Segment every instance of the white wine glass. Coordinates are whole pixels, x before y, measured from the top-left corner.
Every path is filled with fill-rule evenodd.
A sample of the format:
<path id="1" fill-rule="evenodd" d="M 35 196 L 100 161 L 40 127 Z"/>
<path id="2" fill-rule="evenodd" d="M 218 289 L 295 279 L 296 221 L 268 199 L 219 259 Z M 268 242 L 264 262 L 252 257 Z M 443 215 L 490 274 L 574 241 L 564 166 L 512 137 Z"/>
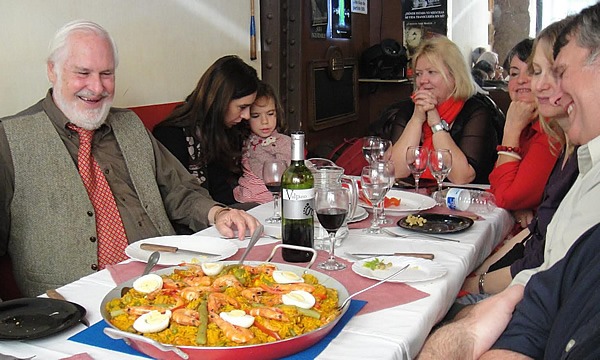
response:
<path id="1" fill-rule="evenodd" d="M 373 167 L 374 166 L 382 167 L 386 177 L 389 179 L 389 187 L 387 193 L 393 186 L 395 182 L 395 167 L 393 161 L 389 160 L 387 161 L 373 163 Z M 378 224 L 388 224 L 392 222 L 386 218 L 385 211 L 385 198 L 380 203 L 380 213 L 378 217 Z"/>
<path id="2" fill-rule="evenodd" d="M 428 161 L 430 170 L 437 182 L 438 188 L 437 197 L 441 197 L 442 183 L 451 170 L 452 166 L 452 155 L 450 150 L 446 149 L 438 149 L 429 151 L 429 161 Z M 443 200 L 439 198 L 436 201 L 438 205 L 443 205 Z"/>
<path id="3" fill-rule="evenodd" d="M 420 146 L 408 146 L 406 156 L 406 161 L 407 165 L 413 176 L 415 183 L 415 190 L 418 194 L 419 188 L 419 181 L 422 174 L 427 168 L 428 160 L 428 152 L 427 148 Z"/>
<path id="4" fill-rule="evenodd" d="M 371 156 L 373 160 L 373 162 L 386 162 L 387 160 L 386 155 L 388 151 L 392 146 L 392 142 L 389 140 L 383 139 L 378 137 L 373 146 L 373 150 L 371 154 Z"/>
<path id="5" fill-rule="evenodd" d="M 337 261 L 334 254 L 335 249 L 336 233 L 343 224 L 348 214 L 349 206 L 349 190 L 342 187 L 325 187 L 317 189 L 315 196 L 315 206 L 317 217 L 321 225 L 328 233 L 330 242 L 329 251 L 329 257 L 325 262 L 318 264 L 318 267 L 325 270 L 341 270 L 347 267 L 346 265 Z"/>
<path id="6" fill-rule="evenodd" d="M 366 136 L 368 137 L 363 137 L 362 142 L 363 142 L 362 147 L 363 156 L 365 157 L 366 161 L 370 164 L 374 161 L 373 154 L 373 153 L 377 151 L 377 147 L 381 138 L 374 136 Z"/>
<path id="7" fill-rule="evenodd" d="M 281 222 L 280 205 L 279 207 L 281 186 L 281 178 L 287 167 L 287 163 L 283 160 L 272 159 L 265 161 L 263 168 L 263 180 L 267 188 L 273 196 L 274 208 L 273 215 L 265 220 L 267 223 L 274 224 Z"/>
<path id="8" fill-rule="evenodd" d="M 363 168 L 361 175 L 361 184 L 362 190 L 366 198 L 371 202 L 373 214 L 371 225 L 369 228 L 365 229 L 365 232 L 371 234 L 381 234 L 381 229 L 378 220 L 378 209 L 380 202 L 382 202 L 390 187 L 390 178 L 386 173 L 383 166 L 367 166 Z"/>

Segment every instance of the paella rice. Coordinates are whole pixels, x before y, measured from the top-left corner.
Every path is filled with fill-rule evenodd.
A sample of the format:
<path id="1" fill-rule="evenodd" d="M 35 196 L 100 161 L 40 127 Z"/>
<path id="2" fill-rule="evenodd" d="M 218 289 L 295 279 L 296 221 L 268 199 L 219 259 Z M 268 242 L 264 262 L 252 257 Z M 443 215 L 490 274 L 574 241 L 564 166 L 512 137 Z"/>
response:
<path id="1" fill-rule="evenodd" d="M 323 326 L 335 319 L 339 315 L 337 290 L 324 287 L 312 274 L 303 274 L 300 282 L 286 283 L 282 284 L 275 281 L 273 275 L 276 268 L 273 264 L 262 264 L 257 266 L 241 265 L 231 265 L 224 267 L 219 274 L 212 276 L 204 274 L 201 267 L 195 264 L 187 264 L 177 268 L 170 274 L 164 274 L 162 287 L 150 293 L 142 293 L 132 288 L 120 298 L 115 298 L 107 302 L 106 307 L 109 322 L 118 329 L 143 335 L 161 343 L 182 346 L 196 346 L 221 347 L 262 344 L 306 334 Z M 172 313 L 167 327 L 163 331 L 151 332 L 139 332 L 134 326 L 134 322 L 141 316 L 151 311 L 166 313 L 168 309 Z M 306 304 L 298 297 L 290 297 L 294 302 L 290 303 L 283 299 L 293 291 L 302 293 L 314 299 L 314 305 Z M 254 318 L 252 324 L 246 328 L 238 325 L 236 318 L 240 316 L 240 309 L 244 317 L 250 316 Z"/>

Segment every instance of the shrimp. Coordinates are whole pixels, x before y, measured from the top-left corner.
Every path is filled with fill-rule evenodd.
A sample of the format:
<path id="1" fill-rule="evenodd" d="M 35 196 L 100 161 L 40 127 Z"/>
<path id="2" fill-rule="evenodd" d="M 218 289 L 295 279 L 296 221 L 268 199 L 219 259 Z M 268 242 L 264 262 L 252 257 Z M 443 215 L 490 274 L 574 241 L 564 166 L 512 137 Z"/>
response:
<path id="1" fill-rule="evenodd" d="M 209 294 L 208 298 L 207 307 L 209 312 L 216 314 L 223 305 L 229 304 L 237 308 L 239 307 L 238 301 L 231 297 L 227 295 L 220 293 L 213 293 L 215 292 Z"/>
<path id="2" fill-rule="evenodd" d="M 153 310 L 156 310 L 163 313 L 167 310 L 174 310 L 183 307 L 185 304 L 184 300 L 178 295 L 173 294 L 171 297 L 176 300 L 175 304 L 164 304 L 150 305 L 132 306 L 125 308 L 125 313 L 132 315 L 142 315 Z"/>
<path id="3" fill-rule="evenodd" d="M 183 263 L 178 264 L 178 266 L 183 266 L 187 267 L 187 270 L 182 270 L 176 269 L 175 268 L 174 273 L 181 273 L 184 271 L 189 271 L 193 272 L 197 276 L 204 276 L 205 274 L 202 269 L 201 264 L 191 263 L 187 263 L 185 262 Z"/>
<path id="4" fill-rule="evenodd" d="M 241 291 L 241 295 L 245 297 L 247 299 L 252 301 L 259 302 L 260 301 L 260 297 L 264 292 L 265 291 L 261 288 L 257 287 L 253 287 L 251 288 L 247 288 Z"/>
<path id="5" fill-rule="evenodd" d="M 185 286 L 182 282 L 173 280 L 174 279 L 166 278 L 164 279 L 163 280 L 163 288 L 166 289 L 177 289 L 181 288 Z"/>
<path id="6" fill-rule="evenodd" d="M 218 291 L 221 291 L 223 287 L 233 287 L 238 290 L 240 291 L 244 288 L 243 287 L 237 278 L 233 275 L 224 275 L 215 279 L 212 285 L 213 288 Z"/>
<path id="7" fill-rule="evenodd" d="M 211 321 L 215 323 L 223 332 L 226 337 L 231 340 L 237 343 L 245 343 L 254 338 L 254 336 L 251 330 L 233 325 L 222 319 L 218 314 L 214 313 L 210 313 L 209 316 Z"/>
<path id="8" fill-rule="evenodd" d="M 248 314 L 254 316 L 260 316 L 265 318 L 277 320 L 282 321 L 288 321 L 288 318 L 281 309 L 276 308 L 272 307 L 256 307 L 258 308 L 253 308 L 248 311 Z"/>
<path id="9" fill-rule="evenodd" d="M 155 310 L 160 312 L 161 313 L 165 313 L 166 309 L 167 311 L 169 307 L 159 306 L 143 305 L 145 306 L 132 306 L 125 308 L 125 312 L 130 315 L 135 315 L 139 316 L 144 314 Z"/>
<path id="10" fill-rule="evenodd" d="M 295 290 L 301 290 L 312 293 L 315 289 L 315 286 L 305 283 L 294 283 L 290 284 L 277 284 L 271 287 L 262 287 L 267 291 L 274 294 L 279 294 L 288 293 Z"/>
<path id="11" fill-rule="evenodd" d="M 181 296 L 185 299 L 189 301 L 192 301 L 197 299 L 201 297 L 203 295 L 201 294 L 212 292 L 213 290 L 211 287 L 207 286 L 193 286 L 191 287 L 187 287 L 181 290 Z"/>
<path id="12" fill-rule="evenodd" d="M 270 275 L 272 275 L 275 270 L 277 270 L 277 266 L 270 264 L 261 264 L 257 266 L 242 265 L 242 269 L 243 268 L 247 271 L 252 274 L 258 274 L 262 273 Z"/>
<path id="13" fill-rule="evenodd" d="M 172 315 L 172 320 L 181 325 L 199 326 L 200 324 L 199 316 L 199 312 L 195 310 L 191 309 L 183 308 L 173 310 Z"/>
<path id="14" fill-rule="evenodd" d="M 210 286 L 212 281 L 212 279 L 208 276 L 191 276 L 183 279 L 183 281 L 186 285 L 191 286 Z"/>

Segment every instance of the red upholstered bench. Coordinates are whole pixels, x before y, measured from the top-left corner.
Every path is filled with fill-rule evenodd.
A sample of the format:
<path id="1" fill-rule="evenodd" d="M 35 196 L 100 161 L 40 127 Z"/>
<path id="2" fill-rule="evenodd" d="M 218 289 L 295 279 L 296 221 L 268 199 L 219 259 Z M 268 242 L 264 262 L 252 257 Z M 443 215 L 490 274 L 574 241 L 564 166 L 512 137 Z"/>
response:
<path id="1" fill-rule="evenodd" d="M 137 114 L 148 129 L 152 131 L 155 125 L 166 118 L 172 111 L 177 105 L 181 104 L 181 102 L 173 102 L 171 103 L 159 104 L 130 107 L 129 109 L 133 111 Z"/>

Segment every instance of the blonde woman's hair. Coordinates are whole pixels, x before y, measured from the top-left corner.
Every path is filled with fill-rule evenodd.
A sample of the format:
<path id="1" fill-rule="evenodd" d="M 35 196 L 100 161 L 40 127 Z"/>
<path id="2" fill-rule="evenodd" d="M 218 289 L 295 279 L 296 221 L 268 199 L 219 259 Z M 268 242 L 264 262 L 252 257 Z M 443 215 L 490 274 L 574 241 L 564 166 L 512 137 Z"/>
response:
<path id="1" fill-rule="evenodd" d="M 528 72 L 533 75 L 533 59 L 537 51 L 543 51 L 543 55 L 551 65 L 554 63 L 553 50 L 553 45 L 561 32 L 574 16 L 570 16 L 549 25 L 538 34 L 533 43 L 532 52 L 528 60 Z M 569 142 L 563 130 L 559 125 L 556 119 L 539 116 L 540 124 L 542 129 L 548 136 L 551 151 L 554 155 L 558 155 L 564 147 L 567 154 L 566 158 L 573 150 L 573 146 Z M 542 48 L 537 46 L 544 43 L 546 46 Z"/>
<path id="2" fill-rule="evenodd" d="M 441 74 L 447 84 L 451 84 L 451 80 L 448 76 L 448 72 L 454 81 L 455 85 L 450 96 L 456 99 L 465 100 L 474 95 L 477 91 L 470 69 L 457 45 L 446 37 L 440 35 L 424 40 L 417 49 L 412 59 L 412 65 L 414 69 L 418 60 L 421 56 L 425 56 L 431 63 Z M 416 91 L 417 84 L 415 80 L 414 85 Z"/>

